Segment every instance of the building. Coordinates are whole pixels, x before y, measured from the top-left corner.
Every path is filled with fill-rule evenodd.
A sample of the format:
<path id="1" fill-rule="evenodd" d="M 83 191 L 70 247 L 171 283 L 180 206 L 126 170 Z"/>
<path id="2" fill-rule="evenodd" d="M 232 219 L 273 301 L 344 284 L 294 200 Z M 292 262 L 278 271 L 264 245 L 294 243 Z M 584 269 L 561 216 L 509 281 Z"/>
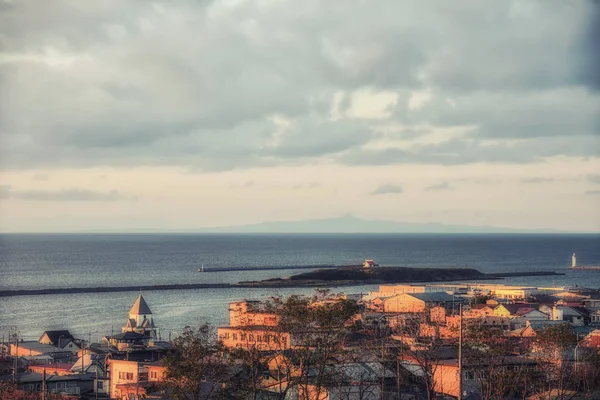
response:
<path id="1" fill-rule="evenodd" d="M 140 333 L 127 331 L 123 333 L 111 336 L 107 338 L 110 345 L 117 348 L 119 351 L 128 350 L 136 350 L 143 349 L 149 346 L 152 337 Z"/>
<path id="2" fill-rule="evenodd" d="M 363 268 L 367 269 L 372 268 L 376 266 L 378 266 L 379 265 L 375 263 L 374 260 L 370 259 L 366 259 L 363 264 Z"/>
<path id="3" fill-rule="evenodd" d="M 111 359 L 109 362 L 109 375 L 110 399 L 116 399 L 129 400 L 154 399 L 171 398 L 160 389 L 156 392 L 147 390 L 154 387 L 157 383 L 163 381 L 166 377 L 166 369 L 158 362 L 151 363 L 145 362 L 122 360 L 115 360 Z"/>
<path id="4" fill-rule="evenodd" d="M 125 325 L 122 329 L 122 333 L 133 332 L 149 336 L 153 339 L 159 339 L 159 331 L 155 326 L 151 311 L 148 305 L 142 295 L 139 295 L 129 312 L 129 317 Z"/>
<path id="5" fill-rule="evenodd" d="M 449 359 L 447 360 L 439 360 L 433 370 L 433 376 L 435 391 L 439 393 L 451 396 L 458 397 L 459 393 L 459 371 L 457 359 Z M 472 396 L 475 398 L 481 394 L 481 383 L 488 372 L 489 366 L 483 358 L 476 364 L 463 363 L 462 378 L 462 385 L 463 397 Z M 519 357 L 512 356 L 503 358 L 502 363 L 505 368 L 533 368 L 536 364 L 534 361 Z"/>
<path id="6" fill-rule="evenodd" d="M 77 340 L 72 336 L 68 330 L 54 330 L 50 331 L 45 331 L 37 342 L 44 344 L 51 345 L 59 348 L 68 350 L 73 353 L 77 353 L 81 348 L 81 347 Z"/>
<path id="7" fill-rule="evenodd" d="M 252 301 L 244 300 L 242 301 L 230 303 L 229 310 L 229 314 L 230 326 L 234 327 L 245 326 L 252 326 L 256 325 L 263 326 L 277 326 L 279 323 L 279 317 L 277 314 L 271 313 L 265 310 L 263 304 L 259 301 Z"/>
<path id="8" fill-rule="evenodd" d="M 293 341 L 290 333 L 283 332 L 279 332 L 271 327 L 267 326 L 231 326 L 227 327 L 219 327 L 217 330 L 218 338 L 227 348 L 255 348 L 262 351 L 273 351 L 290 349 L 293 345 Z"/>
<path id="9" fill-rule="evenodd" d="M 17 382 L 18 388 L 30 392 L 41 392 L 44 385 L 46 389 L 47 393 L 68 396 L 78 396 L 74 398 L 84 395 L 93 393 L 94 377 L 88 374 L 66 375 L 50 375 L 46 374 L 45 379 L 43 373 L 26 372 L 17 376 Z"/>
<path id="10" fill-rule="evenodd" d="M 405 293 L 396 295 L 385 299 L 384 302 L 384 312 L 422 313 L 428 308 L 436 306 L 442 306 L 449 308 L 456 304 L 460 304 L 463 300 L 460 298 L 452 296 L 444 292 L 435 292 L 431 293 Z"/>
<path id="11" fill-rule="evenodd" d="M 501 304 L 494 308 L 494 315 L 499 316 L 513 318 L 521 318 L 532 321 L 538 321 L 547 320 L 548 316 L 544 313 L 536 309 L 536 305 L 526 304 Z"/>
<path id="12" fill-rule="evenodd" d="M 24 342 L 12 343 L 10 345 L 10 354 L 14 356 L 22 357 L 51 359 L 56 362 L 62 360 L 70 361 L 72 355 L 71 351 L 62 349 L 48 344 L 43 344 L 36 341 L 22 341 Z"/>

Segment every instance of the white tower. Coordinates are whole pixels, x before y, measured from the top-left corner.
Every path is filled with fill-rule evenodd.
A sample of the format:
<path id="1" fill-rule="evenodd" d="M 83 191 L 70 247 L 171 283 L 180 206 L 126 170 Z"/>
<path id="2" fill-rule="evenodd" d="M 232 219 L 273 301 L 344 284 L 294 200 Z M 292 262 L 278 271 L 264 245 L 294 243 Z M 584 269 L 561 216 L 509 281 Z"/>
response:
<path id="1" fill-rule="evenodd" d="M 125 326 L 122 328 L 122 332 L 135 332 L 148 335 L 154 338 L 158 338 L 158 330 L 154 324 L 151 311 L 148 305 L 142 295 L 139 296 L 132 307 L 129 312 L 129 318 Z"/>
<path id="2" fill-rule="evenodd" d="M 572 267 L 575 267 L 576 265 L 576 255 L 577 254 L 573 253 L 572 258 Z"/>

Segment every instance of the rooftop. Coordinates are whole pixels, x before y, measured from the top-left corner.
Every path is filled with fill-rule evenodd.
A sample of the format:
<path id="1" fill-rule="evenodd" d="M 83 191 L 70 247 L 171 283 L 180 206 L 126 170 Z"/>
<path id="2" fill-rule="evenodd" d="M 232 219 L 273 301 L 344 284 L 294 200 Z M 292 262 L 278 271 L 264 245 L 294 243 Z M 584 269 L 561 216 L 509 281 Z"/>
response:
<path id="1" fill-rule="evenodd" d="M 145 315 L 152 314 L 152 313 L 148 305 L 144 299 L 142 295 L 139 295 L 129 312 L 129 314 L 138 315 Z"/>
<path id="2" fill-rule="evenodd" d="M 461 301 L 461 298 L 450 295 L 445 292 L 432 292 L 428 293 L 408 293 L 407 295 L 417 298 L 423 301 L 444 302 L 454 301 L 459 302 Z"/>
<path id="3" fill-rule="evenodd" d="M 51 345 L 42 344 L 37 341 L 25 341 L 23 342 L 19 342 L 18 345 L 19 348 L 35 351 L 42 353 L 55 353 L 62 352 L 60 353 L 71 352 Z"/>

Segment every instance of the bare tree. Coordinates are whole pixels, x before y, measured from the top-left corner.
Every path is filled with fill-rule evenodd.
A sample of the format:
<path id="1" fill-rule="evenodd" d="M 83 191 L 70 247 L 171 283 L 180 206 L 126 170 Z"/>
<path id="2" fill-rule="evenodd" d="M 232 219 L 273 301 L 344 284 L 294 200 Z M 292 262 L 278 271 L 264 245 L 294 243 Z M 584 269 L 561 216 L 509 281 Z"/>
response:
<path id="1" fill-rule="evenodd" d="M 482 400 L 497 400 L 516 396 L 520 394 L 525 395 L 527 391 L 527 382 L 532 380 L 529 372 L 532 363 L 528 360 L 514 356 L 511 352 L 513 348 L 513 344 L 500 328 L 482 326 L 477 319 L 466 324 L 464 329 L 463 350 L 463 364 L 465 368 L 472 372 L 479 385 Z"/>
<path id="2" fill-rule="evenodd" d="M 534 342 L 532 355 L 537 361 L 540 367 L 541 383 L 537 389 L 539 393 L 545 393 L 549 399 L 569 400 L 575 397 L 580 391 L 580 386 L 577 381 L 577 377 L 573 362 L 574 356 L 574 351 L 577 344 L 577 337 L 571 326 L 566 323 L 546 327 L 538 333 Z"/>
<path id="3" fill-rule="evenodd" d="M 181 335 L 174 339 L 173 349 L 163 360 L 166 370 L 166 377 L 164 384 L 172 393 L 173 399 L 199 400 L 217 397 L 222 390 L 228 376 L 229 364 L 222 356 L 223 348 L 217 340 L 214 331 L 209 325 L 205 324 L 195 329 L 186 327 Z"/>
<path id="4" fill-rule="evenodd" d="M 327 397 L 327 388 L 335 385 L 335 374 L 329 366 L 337 361 L 344 353 L 343 340 L 349 331 L 349 323 L 358 310 L 356 303 L 322 290 L 310 297 L 294 295 L 287 298 L 275 297 L 265 304 L 265 311 L 276 313 L 279 317 L 279 325 L 272 327 L 271 342 L 282 344 L 282 339 L 289 337 L 289 342 L 284 350 L 277 351 L 277 355 L 271 358 L 277 369 L 277 373 L 284 384 L 281 384 L 279 394 L 283 400 L 289 391 L 295 391 L 300 400 L 319 400 Z"/>
<path id="5" fill-rule="evenodd" d="M 437 321 L 431 321 L 430 315 L 427 310 L 423 312 L 405 314 L 403 320 L 392 331 L 394 342 L 399 351 L 400 356 L 405 362 L 409 362 L 418 368 L 422 372 L 415 377 L 419 380 L 425 390 L 428 400 L 434 399 L 436 391 L 435 382 L 435 375 L 439 365 L 440 353 L 444 345 L 440 333 L 441 324 Z"/>

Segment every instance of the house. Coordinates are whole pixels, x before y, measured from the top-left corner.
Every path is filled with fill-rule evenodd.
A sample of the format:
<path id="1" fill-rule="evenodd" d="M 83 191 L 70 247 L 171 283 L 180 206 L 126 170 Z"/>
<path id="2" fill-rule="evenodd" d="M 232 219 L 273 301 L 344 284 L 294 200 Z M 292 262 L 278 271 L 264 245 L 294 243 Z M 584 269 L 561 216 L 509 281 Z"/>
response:
<path id="1" fill-rule="evenodd" d="M 44 384 L 46 388 L 47 393 L 68 396 L 80 396 L 93 393 L 94 376 L 88 374 L 66 375 L 50 375 L 46 374 L 45 379 L 42 373 L 26 372 L 17 376 L 18 388 L 30 392 L 41 392 Z M 11 379 L 11 377 L 6 378 Z"/>
<path id="2" fill-rule="evenodd" d="M 587 299 L 583 299 L 582 302 L 584 307 L 588 310 L 592 311 L 596 311 L 600 310 L 600 298 L 589 298 Z"/>
<path id="3" fill-rule="evenodd" d="M 152 313 L 147 303 L 141 294 L 140 294 L 129 311 L 129 317 L 126 323 L 122 328 L 122 333 L 132 332 L 149 336 L 153 339 L 159 339 L 159 332 L 152 317 Z"/>
<path id="4" fill-rule="evenodd" d="M 592 325 L 596 326 L 600 325 L 600 310 L 596 310 L 590 314 L 590 325 Z"/>
<path id="5" fill-rule="evenodd" d="M 589 315 L 586 309 L 579 307 L 574 307 L 558 305 L 553 307 L 551 314 L 551 319 L 557 321 L 565 321 L 570 323 L 575 326 L 584 326 Z"/>
<path id="6" fill-rule="evenodd" d="M 255 325 L 270 326 L 277 326 L 279 323 L 279 317 L 277 314 L 266 311 L 263 304 L 259 301 L 255 301 L 243 300 L 243 301 L 230 303 L 229 310 L 230 326 L 234 327 L 241 326 L 251 326 Z"/>
<path id="7" fill-rule="evenodd" d="M 156 362 L 152 363 L 123 360 L 115 360 L 111 359 L 109 362 L 109 379 L 110 395 L 111 399 L 135 400 L 146 399 L 166 399 L 171 398 L 162 389 L 156 389 L 156 384 L 164 380 L 166 376 L 166 369 L 161 364 Z M 149 388 L 154 388 L 158 391 L 148 392 Z"/>
<path id="8" fill-rule="evenodd" d="M 383 307 L 384 301 L 386 297 L 375 297 L 368 301 L 366 305 L 367 309 L 374 311 L 383 311 Z"/>
<path id="9" fill-rule="evenodd" d="M 58 376 L 72 375 L 71 366 L 72 368 L 72 363 L 57 363 L 53 364 L 48 364 L 32 365 L 28 366 L 28 370 L 32 372 L 42 374 L 45 370 L 46 376 L 53 375 L 60 375 Z"/>
<path id="10" fill-rule="evenodd" d="M 126 332 L 119 334 L 108 337 L 108 342 L 111 346 L 116 347 L 119 351 L 131 349 L 142 349 L 148 346 L 150 341 L 152 338 L 149 336 L 135 332 Z"/>
<path id="11" fill-rule="evenodd" d="M 385 299 L 384 302 L 384 312 L 396 312 L 415 313 L 424 312 L 428 308 L 440 305 L 447 308 L 452 306 L 454 303 L 458 304 L 463 301 L 462 298 L 452 296 L 444 292 L 433 292 L 431 293 L 405 293 L 396 295 Z"/>
<path id="12" fill-rule="evenodd" d="M 459 368 L 457 359 L 449 359 L 447 360 L 438 360 L 433 370 L 433 376 L 435 391 L 439 393 L 451 396 L 458 397 L 459 393 Z M 475 398 L 481 394 L 481 383 L 488 372 L 489 365 L 483 359 L 475 363 L 463 362 L 462 379 L 462 385 L 463 397 L 472 396 Z M 536 365 L 535 361 L 515 356 L 508 356 L 503 358 L 502 363 L 504 367 L 508 369 L 527 368 L 532 368 Z"/>
<path id="13" fill-rule="evenodd" d="M 74 338 L 68 330 L 54 330 L 50 331 L 45 331 L 37 342 L 50 345 L 63 349 L 69 349 L 72 353 L 76 353 L 81 347 L 77 340 Z"/>
<path id="14" fill-rule="evenodd" d="M 534 287 L 510 286 L 499 285 L 494 287 L 491 293 L 495 298 L 500 299 L 523 300 L 531 297 L 539 292 L 538 288 Z"/>
<path id="15" fill-rule="evenodd" d="M 223 345 L 229 348 L 255 348 L 262 351 L 284 350 L 289 349 L 293 345 L 290 333 L 283 332 L 279 332 L 271 327 L 267 326 L 231 326 L 229 327 L 221 327 L 217 328 L 218 339 L 222 342 Z"/>
<path id="16" fill-rule="evenodd" d="M 512 330 L 509 332 L 509 336 L 513 337 L 522 338 L 532 338 L 537 336 L 537 332 L 533 329 L 531 325 L 527 325 L 527 326 L 520 328 Z"/>
<path id="17" fill-rule="evenodd" d="M 136 399 L 136 396 L 140 398 L 146 394 L 144 386 L 148 386 L 148 381 L 147 370 L 142 363 L 136 361 L 118 360 L 111 359 L 108 361 L 109 369 L 109 381 L 110 388 L 109 392 L 112 399 Z"/>
<path id="18" fill-rule="evenodd" d="M 540 311 L 535 308 L 535 305 L 527 304 L 501 304 L 494 308 L 494 315 L 499 316 L 513 318 L 521 318 L 532 321 L 540 321 L 548 319 L 547 315 Z"/>
<path id="19" fill-rule="evenodd" d="M 600 352 L 600 329 L 595 329 L 586 336 L 585 337 L 581 343 L 581 345 L 586 347 L 597 348 Z"/>
<path id="20" fill-rule="evenodd" d="M 475 304 L 469 309 L 464 311 L 463 315 L 466 317 L 482 317 L 486 316 L 493 315 L 494 311 L 494 306 L 487 304 Z"/>
<path id="21" fill-rule="evenodd" d="M 56 362 L 61 360 L 68 361 L 71 359 L 72 355 L 71 351 L 62 349 L 48 344 L 43 344 L 36 341 L 24 341 L 16 343 L 10 343 L 10 354 L 14 356 L 23 357 L 34 357 L 49 358 Z"/>

